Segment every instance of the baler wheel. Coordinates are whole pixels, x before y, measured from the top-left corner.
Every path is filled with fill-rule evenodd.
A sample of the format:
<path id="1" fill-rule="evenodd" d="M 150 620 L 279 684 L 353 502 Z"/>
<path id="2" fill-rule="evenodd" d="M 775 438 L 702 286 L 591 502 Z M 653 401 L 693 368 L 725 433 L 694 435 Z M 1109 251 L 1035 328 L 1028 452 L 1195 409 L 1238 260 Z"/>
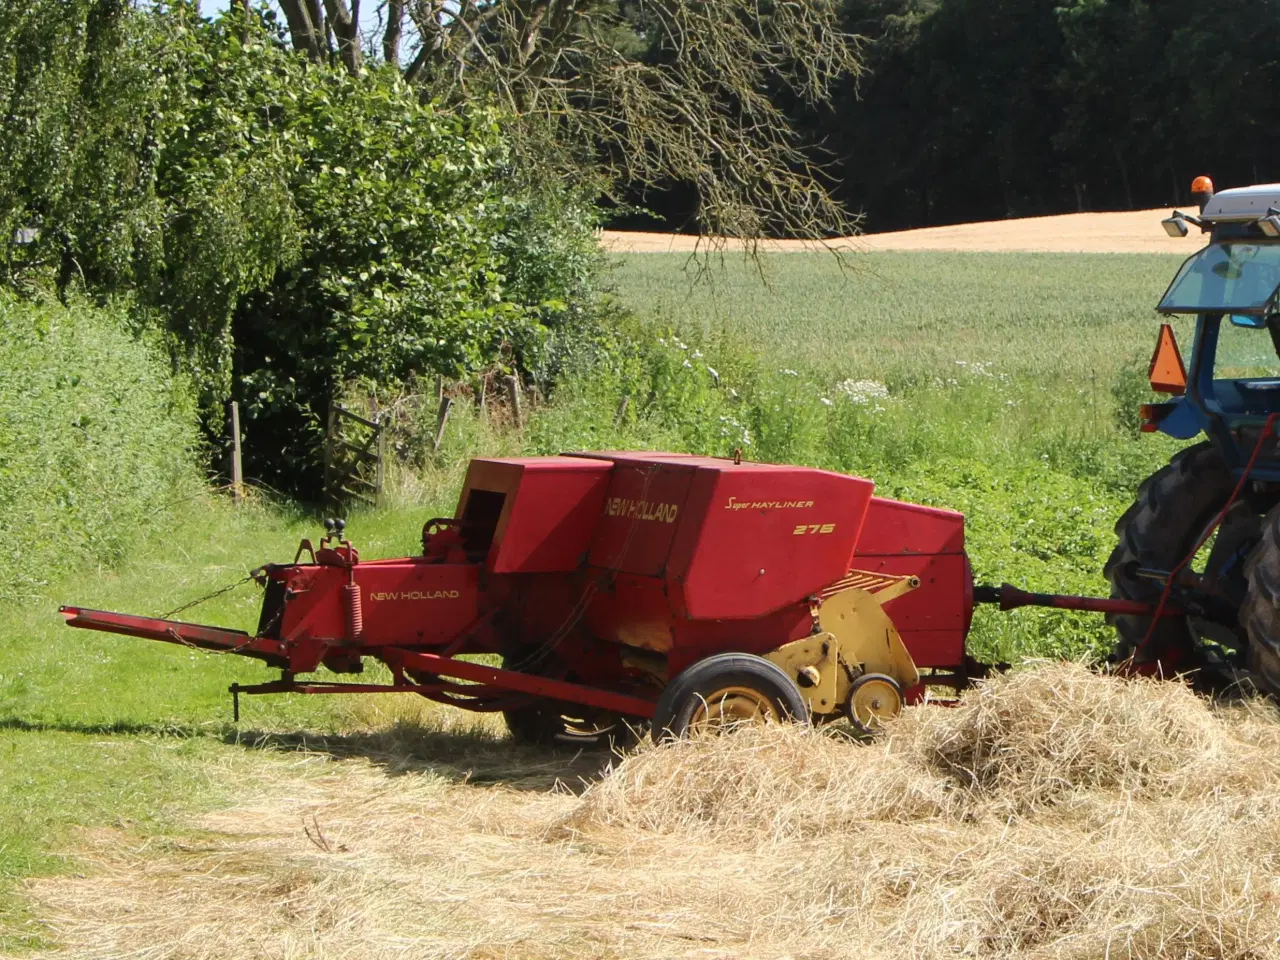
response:
<path id="1" fill-rule="evenodd" d="M 1228 501 L 1236 482 L 1220 453 L 1208 442 L 1185 448 L 1140 485 L 1134 504 L 1124 513 L 1114 528 L 1119 541 L 1103 569 L 1112 586 L 1111 597 L 1157 603 L 1164 588 L 1159 580 L 1138 575 L 1140 570 L 1169 571 L 1175 568 L 1195 546 Z M 1145 644 L 1151 618 L 1132 615 L 1108 615 L 1108 620 L 1119 635 L 1112 660 L 1158 666 L 1166 676 L 1196 670 L 1196 686 L 1215 689 L 1231 682 L 1229 665 L 1222 658 L 1221 649 L 1198 634 L 1190 618 L 1162 618 Z M 1205 572 L 1212 573 L 1237 605 L 1244 598 L 1245 582 L 1243 557 L 1259 537 L 1259 516 L 1271 503 L 1258 505 L 1243 497 L 1232 508 L 1213 542 Z M 1234 622 L 1218 625 L 1221 636 L 1239 632 Z M 1241 635 L 1235 645 L 1245 645 Z"/>
<path id="2" fill-rule="evenodd" d="M 675 739 L 691 733 L 714 733 L 736 723 L 792 721 L 807 724 L 810 719 L 808 705 L 796 684 L 779 667 L 762 657 L 743 653 L 723 653 L 698 661 L 679 674 L 663 691 L 656 705 L 652 730 L 659 739 Z"/>
<path id="3" fill-rule="evenodd" d="M 524 744 L 543 746 L 561 743 L 589 746 L 613 744 L 623 746 L 634 743 L 637 735 L 635 731 L 644 724 L 638 717 L 627 721 L 615 715 L 549 700 L 538 700 L 526 705 L 502 710 L 504 719 L 513 739 Z M 552 669 L 554 664 L 544 660 L 532 671 L 524 657 L 508 656 L 503 658 L 503 668 L 565 679 L 573 678 Z"/>
<path id="4" fill-rule="evenodd" d="M 900 685 L 890 676 L 875 673 L 862 675 L 851 685 L 847 707 L 848 717 L 855 727 L 863 733 L 872 733 L 883 721 L 897 716 L 902 711 L 903 697 Z"/>

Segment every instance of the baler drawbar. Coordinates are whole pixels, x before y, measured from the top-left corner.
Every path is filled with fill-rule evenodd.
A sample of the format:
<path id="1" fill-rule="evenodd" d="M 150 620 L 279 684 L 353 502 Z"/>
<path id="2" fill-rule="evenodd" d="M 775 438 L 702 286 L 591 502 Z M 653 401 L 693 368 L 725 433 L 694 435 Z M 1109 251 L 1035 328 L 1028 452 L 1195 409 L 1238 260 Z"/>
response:
<path id="1" fill-rule="evenodd" d="M 238 694 L 412 693 L 465 709 L 502 712 L 514 736 L 532 742 L 598 737 L 651 724 L 655 732 L 678 735 L 727 721 L 788 718 L 822 722 L 844 717 L 867 730 L 934 686 L 962 689 L 989 669 L 967 655 L 965 643 L 976 603 L 995 603 L 1005 610 L 1028 605 L 1153 617 L 1158 605 L 1127 600 L 1026 593 L 1011 586 L 975 587 L 965 550 L 962 514 L 875 497 L 871 481 L 814 469 L 670 454 L 602 453 L 472 460 L 455 515 L 424 524 L 421 556 L 363 562 L 336 520 L 317 548 L 304 539 L 292 564 L 268 564 L 252 574 L 265 591 L 255 632 L 63 606 L 68 625 L 255 658 L 282 672 L 277 680 L 230 687 Z M 391 681 L 373 684 L 297 678 L 323 668 L 335 674 L 360 674 L 368 657 L 387 665 Z M 1187 616 L 1185 605 L 1165 604 L 1159 616 Z"/>

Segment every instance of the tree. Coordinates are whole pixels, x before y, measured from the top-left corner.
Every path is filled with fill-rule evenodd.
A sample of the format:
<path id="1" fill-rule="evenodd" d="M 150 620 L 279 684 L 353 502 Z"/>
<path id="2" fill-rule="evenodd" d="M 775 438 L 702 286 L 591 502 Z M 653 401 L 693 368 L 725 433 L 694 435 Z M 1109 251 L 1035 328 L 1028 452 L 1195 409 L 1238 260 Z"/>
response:
<path id="1" fill-rule="evenodd" d="M 0 106 L 7 134 L 0 145 L 0 236 L 23 235 L 28 242 L 0 244 L 10 284 L 25 289 L 49 286 L 129 303 L 136 324 L 166 338 L 178 366 L 191 376 L 212 434 L 220 431 L 226 399 L 237 398 L 249 423 L 246 468 L 284 490 L 305 488 L 330 399 L 343 385 L 395 386 L 417 373 L 457 376 L 500 367 L 555 372 L 557 344 L 579 335 L 596 309 L 594 209 L 557 184 L 522 192 L 496 108 L 475 104 L 444 109 L 424 100 L 395 73 L 368 70 L 358 75 L 296 57 L 260 28 L 235 15 L 210 24 L 184 3 L 163 9 L 119 0 L 34 0 L 0 8 Z"/>
<path id="2" fill-rule="evenodd" d="M 842 78 L 859 74 L 859 39 L 842 28 L 837 0 L 384 0 L 381 51 L 384 69 L 396 69 L 427 98 L 446 104 L 493 102 L 501 109 L 522 168 L 537 176 L 583 183 L 604 196 L 619 201 L 629 186 L 691 184 L 698 196 L 697 225 L 702 232 L 756 238 L 773 233 L 816 238 L 853 233 L 856 221 L 831 197 L 816 157 L 780 103 L 795 102 L 812 108 L 826 103 Z M 281 0 L 294 48 L 317 62 L 329 56 L 328 31 L 336 36 L 338 57 L 353 75 L 365 68 L 351 10 L 340 0 Z M 411 45 L 404 49 L 405 26 L 410 27 Z"/>

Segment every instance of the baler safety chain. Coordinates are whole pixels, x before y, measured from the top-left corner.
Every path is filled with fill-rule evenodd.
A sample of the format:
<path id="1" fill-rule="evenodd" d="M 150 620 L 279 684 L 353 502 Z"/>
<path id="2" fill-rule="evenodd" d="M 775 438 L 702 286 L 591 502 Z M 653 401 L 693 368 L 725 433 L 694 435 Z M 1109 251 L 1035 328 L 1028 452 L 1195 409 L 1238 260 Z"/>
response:
<path id="1" fill-rule="evenodd" d="M 171 620 L 179 614 L 232 591 L 237 588 L 249 582 L 256 580 L 258 571 L 255 570 L 243 578 L 213 591 L 213 592 L 184 604 L 162 615 L 157 619 L 164 620 Z"/>

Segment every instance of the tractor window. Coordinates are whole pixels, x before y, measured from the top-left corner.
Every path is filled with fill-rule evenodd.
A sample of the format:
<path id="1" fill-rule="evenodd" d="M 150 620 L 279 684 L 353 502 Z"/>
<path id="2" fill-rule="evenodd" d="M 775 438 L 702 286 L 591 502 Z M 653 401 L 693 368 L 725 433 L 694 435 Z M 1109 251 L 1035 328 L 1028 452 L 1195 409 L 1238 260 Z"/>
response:
<path id="1" fill-rule="evenodd" d="M 1268 329 L 1252 329 L 1233 325 L 1224 319 L 1220 326 L 1217 348 L 1214 360 L 1213 374 L 1215 379 L 1238 379 L 1273 378 L 1280 374 L 1280 358 L 1277 354 L 1276 344 Z"/>
<path id="2" fill-rule="evenodd" d="M 1193 255 L 1183 264 L 1157 309 L 1166 313 L 1218 313 L 1263 314 L 1280 286 L 1280 244 L 1224 242 L 1212 244 Z"/>

